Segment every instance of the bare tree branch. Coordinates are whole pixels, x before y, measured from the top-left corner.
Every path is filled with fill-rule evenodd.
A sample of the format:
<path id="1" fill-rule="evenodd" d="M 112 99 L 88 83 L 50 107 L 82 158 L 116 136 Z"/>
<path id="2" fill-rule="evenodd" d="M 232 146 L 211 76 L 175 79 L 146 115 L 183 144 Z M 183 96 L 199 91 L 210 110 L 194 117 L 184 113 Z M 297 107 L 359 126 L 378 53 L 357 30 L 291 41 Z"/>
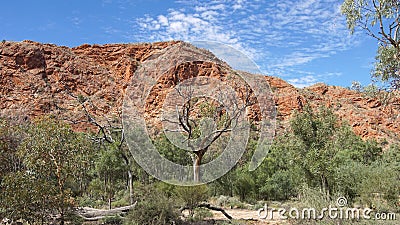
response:
<path id="1" fill-rule="evenodd" d="M 234 218 L 231 216 L 222 208 L 214 206 L 208 203 L 202 203 L 195 206 L 198 208 L 206 208 L 212 210 L 221 212 L 227 219 L 231 220 Z M 185 210 L 191 209 L 189 207 L 185 206 L 186 207 L 182 207 L 179 209 L 181 213 L 182 212 Z"/>

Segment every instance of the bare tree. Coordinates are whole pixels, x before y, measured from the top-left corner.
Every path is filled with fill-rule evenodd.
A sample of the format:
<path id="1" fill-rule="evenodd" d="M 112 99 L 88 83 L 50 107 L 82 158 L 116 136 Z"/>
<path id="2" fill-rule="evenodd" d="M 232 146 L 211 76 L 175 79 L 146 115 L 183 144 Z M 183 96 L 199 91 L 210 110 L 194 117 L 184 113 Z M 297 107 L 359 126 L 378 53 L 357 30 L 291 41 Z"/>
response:
<path id="1" fill-rule="evenodd" d="M 96 142 L 102 144 L 102 145 L 107 144 L 115 145 L 127 168 L 127 186 L 129 190 L 130 204 L 134 204 L 133 193 L 133 178 L 132 165 L 133 163 L 128 150 L 125 145 L 125 135 L 123 125 L 121 119 L 119 118 L 115 121 L 111 121 L 110 119 L 106 119 L 106 121 L 102 123 L 93 115 L 92 115 L 88 109 L 88 105 L 94 107 L 93 103 L 89 99 L 84 97 L 80 95 L 77 96 L 70 92 L 68 87 L 66 90 L 67 94 L 76 99 L 82 108 L 86 118 L 87 119 L 79 122 L 84 123 L 88 123 L 88 122 L 98 128 L 98 134 L 91 139 Z M 111 210 L 111 197 L 109 203 Z"/>
<path id="2" fill-rule="evenodd" d="M 241 127 L 239 120 L 245 116 L 248 108 L 256 103 L 256 98 L 248 85 L 244 82 L 240 82 L 239 75 L 237 80 L 229 85 L 233 86 L 232 91 L 222 87 L 217 84 L 210 88 L 210 81 L 205 82 L 206 77 L 197 77 L 186 80 L 183 82 L 179 81 L 175 88 L 175 93 L 168 98 L 174 99 L 175 107 L 175 118 L 169 117 L 162 119 L 176 129 L 167 129 L 166 132 L 174 132 L 181 136 L 179 145 L 184 147 L 188 150 L 193 162 L 193 176 L 194 182 L 200 182 L 201 178 L 200 166 L 205 155 L 215 143 L 227 134 L 235 129 L 244 129 L 249 127 Z M 224 82 L 218 81 L 222 84 Z M 207 94 L 201 93 L 206 92 Z"/>

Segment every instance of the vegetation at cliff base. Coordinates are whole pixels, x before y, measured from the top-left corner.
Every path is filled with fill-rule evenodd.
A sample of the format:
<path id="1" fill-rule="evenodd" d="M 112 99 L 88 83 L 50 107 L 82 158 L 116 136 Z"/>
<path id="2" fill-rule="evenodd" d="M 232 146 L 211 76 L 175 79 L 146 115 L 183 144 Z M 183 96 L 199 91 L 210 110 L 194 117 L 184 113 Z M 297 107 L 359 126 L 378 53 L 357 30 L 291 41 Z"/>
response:
<path id="1" fill-rule="evenodd" d="M 252 172 L 248 171 L 248 162 L 240 163 L 230 172 L 216 181 L 203 186 L 179 187 L 163 183 L 149 176 L 135 164 L 128 166 L 122 155 L 125 147 L 98 142 L 96 135 L 76 132 L 64 123 L 47 117 L 23 124 L 14 124 L 3 119 L 0 128 L 0 217 L 16 221 L 23 220 L 31 224 L 74 221 L 78 223 L 86 220 L 76 211 L 81 206 L 107 210 L 130 205 L 132 200 L 136 203 L 128 213 L 116 214 L 114 218 L 106 217 L 101 219 L 110 224 L 175 224 L 199 220 L 212 216 L 208 208 L 219 207 L 226 209 L 235 208 L 244 208 L 253 209 L 265 202 L 287 202 L 295 205 L 328 203 L 340 196 L 346 197 L 349 205 L 360 205 L 373 208 L 377 212 L 399 212 L 400 147 L 399 143 L 394 143 L 389 146 L 378 143 L 372 140 L 363 140 L 355 134 L 346 122 L 340 122 L 331 109 L 325 108 L 314 110 L 307 106 L 294 114 L 287 132 L 276 138 L 267 157 L 259 168 Z M 176 156 L 179 161 L 186 162 L 186 152 L 178 151 L 165 137 L 161 137 L 154 142 L 169 157 Z M 250 142 L 248 152 L 256 146 Z M 132 179 L 129 179 L 127 170 L 132 172 Z M 316 192 L 320 201 L 315 202 Z M 129 192 L 131 185 L 133 193 Z"/>

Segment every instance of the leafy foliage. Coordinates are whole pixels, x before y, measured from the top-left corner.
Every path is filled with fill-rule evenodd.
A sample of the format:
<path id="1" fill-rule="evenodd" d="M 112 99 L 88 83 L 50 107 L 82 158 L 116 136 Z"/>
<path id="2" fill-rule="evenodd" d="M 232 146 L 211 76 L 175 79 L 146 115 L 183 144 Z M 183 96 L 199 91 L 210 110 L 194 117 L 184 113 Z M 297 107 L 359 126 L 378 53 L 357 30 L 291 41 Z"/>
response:
<path id="1" fill-rule="evenodd" d="M 115 143 L 105 146 L 97 155 L 95 163 L 95 171 L 97 178 L 92 180 L 92 182 L 90 186 L 93 191 L 97 191 L 100 195 L 104 197 L 108 200 L 109 204 L 109 208 L 111 209 L 111 202 L 117 190 L 119 189 L 120 181 L 124 181 L 124 173 L 127 169 L 120 155 L 117 147 Z"/>
<path id="2" fill-rule="evenodd" d="M 255 183 L 253 178 L 249 173 L 248 171 L 240 170 L 239 169 L 235 178 L 234 185 L 234 187 L 235 193 L 239 195 L 240 201 L 244 201 L 249 194 L 254 193 Z"/>
<path id="3" fill-rule="evenodd" d="M 3 176 L 7 176 L 7 173 L 20 171 L 22 167 L 22 161 L 17 155 L 17 146 L 21 143 L 23 138 L 22 127 L 15 125 L 10 124 L 9 122 L 3 119 L 0 119 L 0 183 Z"/>
<path id="4" fill-rule="evenodd" d="M 188 151 L 181 149 L 170 142 L 164 134 L 157 139 L 154 143 L 156 147 L 162 156 L 171 161 L 181 165 L 190 165 L 192 164 L 192 160 L 190 156 Z"/>
<path id="5" fill-rule="evenodd" d="M 162 192 L 150 185 L 149 186 L 137 185 L 137 196 L 138 202 L 136 206 L 129 214 L 125 220 L 124 224 L 129 225 L 152 224 L 152 225 L 175 224 L 179 224 L 180 220 L 179 218 L 179 214 L 176 207 L 176 203 L 173 198 L 168 197 Z"/>
<path id="6" fill-rule="evenodd" d="M 189 210 L 189 220 L 200 220 L 211 215 L 209 211 L 196 207 L 202 202 L 210 200 L 210 196 L 218 200 L 216 205 L 226 207 L 251 207 L 245 201 L 252 203 L 261 200 L 287 200 L 296 198 L 308 206 L 325 207 L 338 196 L 346 196 L 350 202 L 370 206 L 382 211 L 394 211 L 399 206 L 400 185 L 400 148 L 397 144 L 384 151 L 376 141 L 364 141 L 354 133 L 351 127 L 344 122 L 340 122 L 331 110 L 324 108 L 313 110 L 307 105 L 302 112 L 296 112 L 290 123 L 290 130 L 276 139 L 262 165 L 256 171 L 248 172 L 247 163 L 257 143 L 254 138 L 249 142 L 245 156 L 229 173 L 210 184 L 190 187 L 179 187 L 160 182 L 148 177 L 146 173 L 135 164 L 126 163 L 125 147 L 119 141 L 95 143 L 84 134 L 73 132 L 69 126 L 49 118 L 43 118 L 31 124 L 16 126 L 0 120 L 0 217 L 6 217 L 15 221 L 22 218 L 29 223 L 49 223 L 51 216 L 58 215 L 65 219 L 80 200 L 80 206 L 104 206 L 106 200 L 122 206 L 132 202 L 128 186 L 127 171 L 131 171 L 136 185 L 133 189 L 133 196 L 137 204 L 126 218 L 116 217 L 107 218 L 102 222 L 120 224 L 122 220 L 127 224 L 163 224 L 180 223 L 178 208 L 182 207 Z M 179 149 L 170 143 L 164 136 L 154 142 L 163 156 L 182 164 L 190 164 L 191 160 L 187 152 Z M 215 109 L 202 105 L 204 113 L 210 113 Z"/>
<path id="7" fill-rule="evenodd" d="M 194 209 L 196 208 L 198 204 L 207 199 L 209 195 L 209 190 L 207 186 L 205 185 L 200 185 L 196 186 L 181 186 L 176 188 L 175 191 L 177 197 L 183 202 L 184 206 L 188 208 L 189 210 L 190 217 L 193 217 L 194 213 Z"/>
<path id="8" fill-rule="evenodd" d="M 379 78 L 384 81 L 389 81 L 395 89 L 400 89 L 400 22 L 400 2 L 395 0 L 345 0 L 341 7 L 342 13 L 346 16 L 348 28 L 353 33 L 357 27 L 365 30 L 371 36 L 378 40 L 379 46 L 376 57 L 375 71 L 374 71 L 373 76 Z"/>
<path id="9" fill-rule="evenodd" d="M 0 186 L 2 195 L 2 199 L 0 208 L 4 208 L 6 213 L 7 218 L 29 220 L 37 215 L 42 215 L 37 218 L 45 219 L 46 214 L 58 212 L 61 216 L 61 221 L 63 221 L 64 216 L 75 206 L 74 197 L 71 190 L 74 182 L 82 180 L 82 177 L 86 175 L 91 162 L 90 156 L 93 148 L 89 139 L 83 134 L 73 132 L 67 125 L 49 118 L 43 118 L 36 121 L 24 130 L 25 136 L 21 144 L 19 144 L 15 155 L 22 162 L 22 166 L 15 172 L 7 173 Z"/>
<path id="10" fill-rule="evenodd" d="M 0 217 L 7 218 L 13 220 L 23 219 L 31 223 L 47 221 L 50 213 L 52 213 L 52 207 L 54 207 L 57 202 L 57 194 L 54 185 L 51 181 L 35 176 L 27 172 L 18 171 L 18 172 L 9 173 L 4 177 L 1 185 L 0 206 L 5 209 Z"/>
<path id="11" fill-rule="evenodd" d="M 265 199 L 273 199 L 278 200 L 287 199 L 301 194 L 301 190 L 303 186 L 320 189 L 321 195 L 329 198 L 332 194 L 340 193 L 353 199 L 360 195 L 360 188 L 359 184 L 366 175 L 366 168 L 370 168 L 375 162 L 379 160 L 382 153 L 382 149 L 375 141 L 364 141 L 356 135 L 348 125 L 344 123 L 340 124 L 332 111 L 323 107 L 318 111 L 314 111 L 307 105 L 302 112 L 297 112 L 292 119 L 290 132 L 276 139 L 267 157 L 261 166 L 256 172 L 256 185 L 259 192 L 259 196 Z"/>

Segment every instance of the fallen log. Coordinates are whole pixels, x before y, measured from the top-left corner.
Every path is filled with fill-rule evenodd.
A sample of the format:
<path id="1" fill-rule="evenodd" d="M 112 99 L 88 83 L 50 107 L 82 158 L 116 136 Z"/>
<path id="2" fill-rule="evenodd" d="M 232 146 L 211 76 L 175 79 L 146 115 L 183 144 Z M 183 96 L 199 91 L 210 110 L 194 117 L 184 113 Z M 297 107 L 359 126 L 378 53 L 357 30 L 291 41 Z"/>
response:
<path id="1" fill-rule="evenodd" d="M 134 203 L 134 204 L 127 206 L 116 208 L 109 210 L 104 210 L 87 207 L 83 207 L 78 209 L 76 212 L 77 215 L 82 218 L 86 221 L 97 221 L 105 218 L 109 216 L 112 216 L 124 214 L 128 213 L 129 211 L 130 210 L 136 206 L 137 202 Z"/>

